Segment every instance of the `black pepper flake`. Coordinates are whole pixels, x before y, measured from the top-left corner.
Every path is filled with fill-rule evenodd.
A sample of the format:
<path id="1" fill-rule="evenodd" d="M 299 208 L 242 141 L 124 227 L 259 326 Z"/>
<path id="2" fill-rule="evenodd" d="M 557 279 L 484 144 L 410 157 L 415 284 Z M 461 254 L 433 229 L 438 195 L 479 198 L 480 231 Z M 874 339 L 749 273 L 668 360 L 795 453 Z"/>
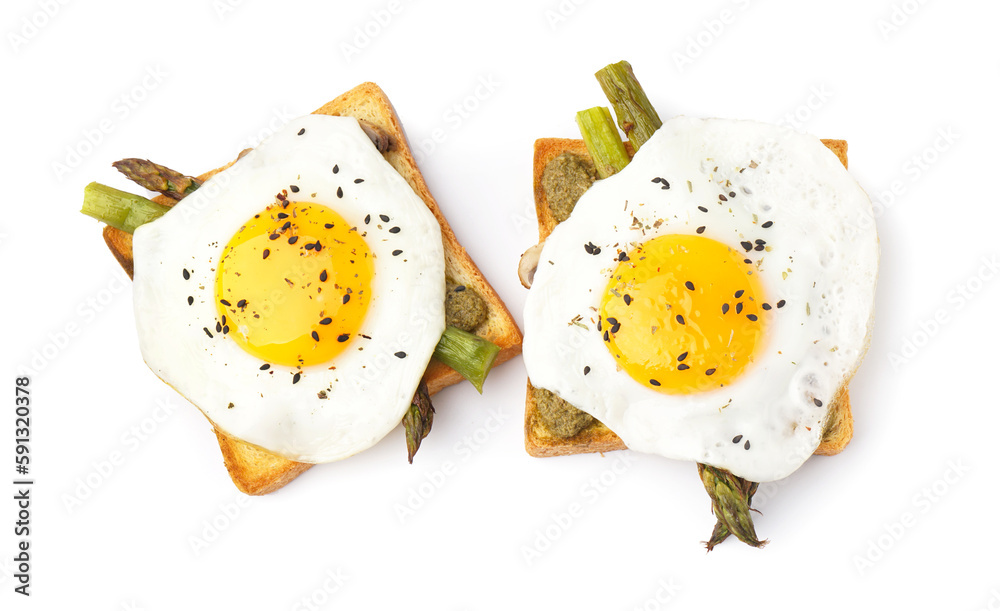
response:
<path id="1" fill-rule="evenodd" d="M 752 250 L 753 249 L 753 245 L 751 242 L 747 241 L 741 241 L 741 246 L 748 252 Z"/>
<path id="2" fill-rule="evenodd" d="M 336 193 L 338 198 L 343 198 L 343 191 L 342 187 L 338 187 L 337 191 Z"/>
<path id="3" fill-rule="evenodd" d="M 389 222 L 390 218 L 390 217 L 384 214 L 380 214 L 379 217 L 383 222 Z"/>
<path id="4" fill-rule="evenodd" d="M 189 271 L 186 268 L 182 270 L 183 279 L 188 280 L 190 279 L 190 275 Z"/>
<path id="5" fill-rule="evenodd" d="M 759 319 L 758 318 L 755 314 L 748 314 L 747 317 L 750 321 L 755 322 Z"/>
<path id="6" fill-rule="evenodd" d="M 586 375 L 588 375 L 591 370 L 590 366 L 585 366 L 583 370 L 583 374 Z"/>
<path id="7" fill-rule="evenodd" d="M 729 311 L 730 307 L 728 303 L 724 303 L 722 306 L 722 313 L 725 314 Z"/>
<path id="8" fill-rule="evenodd" d="M 288 243 L 291 244 L 295 244 L 298 240 L 298 236 L 292 236 L 288 239 Z"/>
<path id="9" fill-rule="evenodd" d="M 735 308 L 735 312 L 739 315 L 742 311 L 743 307 L 743 302 L 738 302 Z"/>
<path id="10" fill-rule="evenodd" d="M 660 386 L 660 382 L 655 379 L 650 379 L 650 384 L 653 386 L 659 387 Z"/>
<path id="11" fill-rule="evenodd" d="M 347 333 L 343 333 L 345 334 L 342 334 L 337 337 L 337 341 L 342 343 L 347 341 L 349 338 L 349 334 Z"/>
<path id="12" fill-rule="evenodd" d="M 328 278 L 328 274 L 326 270 L 322 270 L 319 276 L 321 282 L 325 282 Z"/>
<path id="13" fill-rule="evenodd" d="M 677 357 L 677 361 L 679 362 L 685 360 L 689 353 L 688 352 L 684 352 Z"/>
<path id="14" fill-rule="evenodd" d="M 786 303 L 785 300 L 782 299 L 776 303 L 776 307 L 778 308 L 782 308 L 785 304 Z"/>
<path id="15" fill-rule="evenodd" d="M 355 184 L 359 184 L 364 182 L 364 179 L 358 178 L 357 177 L 354 181 Z"/>
<path id="16" fill-rule="evenodd" d="M 677 316 L 676 314 L 676 320 L 679 324 L 684 325 L 685 323 L 685 321 L 682 315 L 678 314 Z"/>
<path id="17" fill-rule="evenodd" d="M 397 256 L 402 253 L 402 250 L 397 250 L 399 249 L 395 250 L 392 253 L 393 256 Z"/>
<path id="18" fill-rule="evenodd" d="M 631 304 L 632 299 L 630 295 L 626 293 L 623 297 L 624 302 L 627 306 Z"/>
<path id="19" fill-rule="evenodd" d="M 400 227 L 396 226 L 393 227 L 389 229 L 389 233 L 394 234 L 399 233 L 400 231 Z"/>
<path id="20" fill-rule="evenodd" d="M 292 384 L 296 384 L 300 381 L 301 377 L 301 373 L 295 373 L 292 380 Z"/>
<path id="21" fill-rule="evenodd" d="M 270 365 L 268 364 L 264 364 L 260 366 L 259 370 L 264 371 L 268 370 L 270 367 Z"/>
<path id="22" fill-rule="evenodd" d="M 702 206 L 698 206 L 698 209 L 703 212 L 708 212 L 708 210 L 706 207 Z"/>
<path id="23" fill-rule="evenodd" d="M 188 296 L 187 298 L 187 302 L 189 306 L 193 304 L 194 299 L 193 296 Z"/>
<path id="24" fill-rule="evenodd" d="M 697 234 L 701 234 L 705 231 L 706 227 L 705 226 L 701 226 L 697 228 L 696 231 Z"/>
<path id="25" fill-rule="evenodd" d="M 209 329 L 207 327 L 203 327 L 203 330 L 209 338 L 213 338 L 213 336 Z"/>
<path id="26" fill-rule="evenodd" d="M 350 294 L 345 294 L 343 297 L 342 302 L 343 304 L 347 304 L 350 300 L 351 297 Z"/>
<path id="27" fill-rule="evenodd" d="M 685 283 L 685 287 L 689 290 L 693 291 L 695 287 L 694 286 L 693 282 L 689 281 L 686 281 Z"/>
<path id="28" fill-rule="evenodd" d="M 339 166 L 335 164 L 332 169 L 332 172 L 335 174 L 339 173 Z"/>
<path id="29" fill-rule="evenodd" d="M 303 128 L 298 131 L 300 132 L 297 132 L 297 135 L 301 136 L 302 135 L 305 133 L 305 128 Z"/>
<path id="30" fill-rule="evenodd" d="M 366 225 L 370 223 L 371 217 L 371 215 L 369 214 L 365 216 L 364 222 Z"/>
<path id="31" fill-rule="evenodd" d="M 328 325 L 332 323 L 332 318 L 328 317 L 326 317 L 322 319 L 321 318 L 320 323 L 322 325 Z"/>
<path id="32" fill-rule="evenodd" d="M 773 221 L 767 221 L 760 226 L 763 228 L 769 228 L 773 225 Z"/>
<path id="33" fill-rule="evenodd" d="M 745 291 L 743 290 L 739 290 L 734 293 L 734 298 L 738 298 L 742 297 Z"/>
<path id="34" fill-rule="evenodd" d="M 690 366 L 684 363 L 682 363 L 678 365 L 677 369 L 681 371 L 690 369 Z"/>
<path id="35" fill-rule="evenodd" d="M 405 358 L 407 356 L 405 352 L 401 351 L 394 353 L 394 356 L 401 359 Z"/>
<path id="36" fill-rule="evenodd" d="M 317 332 L 318 331 L 313 330 L 311 333 L 311 337 L 315 340 L 313 341 L 319 341 L 319 336 Z"/>
<path id="37" fill-rule="evenodd" d="M 814 398 L 813 400 L 814 404 L 818 407 L 822 407 L 823 405 L 822 401 L 817 398 Z"/>
<path id="38" fill-rule="evenodd" d="M 744 449 L 747 450 L 751 449 L 750 448 L 750 442 L 751 441 L 747 440 L 744 445 Z"/>
<path id="39" fill-rule="evenodd" d="M 298 186 L 294 185 L 290 185 L 290 188 L 291 192 L 296 193 L 298 193 L 300 189 L 299 188 Z"/>
<path id="40" fill-rule="evenodd" d="M 711 368 L 705 371 L 706 376 L 710 376 L 714 374 L 716 372 L 716 368 Z"/>
<path id="41" fill-rule="evenodd" d="M 772 306 L 766 302 L 761 304 L 761 306 L 763 310 L 768 311 L 766 310 L 771 310 Z"/>
<path id="42" fill-rule="evenodd" d="M 732 443 L 736 444 L 742 441 L 743 437 L 741 434 L 736 436 L 732 439 Z"/>
<path id="43" fill-rule="evenodd" d="M 267 259 L 270 254 L 270 250 L 269 249 L 265 249 L 263 252 L 263 256 L 262 257 L 263 259 Z"/>
<path id="44" fill-rule="evenodd" d="M 221 298 L 220 303 L 227 307 L 231 306 L 231 303 L 228 301 L 224 299 L 222 299 Z"/>
<path id="45" fill-rule="evenodd" d="M 601 248 L 595 245 L 591 242 L 589 242 L 583 246 L 587 253 L 595 256 L 600 254 Z"/>

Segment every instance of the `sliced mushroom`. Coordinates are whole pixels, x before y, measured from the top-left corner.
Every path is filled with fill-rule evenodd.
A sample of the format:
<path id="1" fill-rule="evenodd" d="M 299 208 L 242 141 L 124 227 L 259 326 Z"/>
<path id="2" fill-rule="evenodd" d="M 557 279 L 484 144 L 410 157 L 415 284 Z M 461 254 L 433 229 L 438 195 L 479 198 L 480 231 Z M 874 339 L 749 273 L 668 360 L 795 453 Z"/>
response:
<path id="1" fill-rule="evenodd" d="M 361 128 L 372 141 L 379 153 L 383 154 L 389 151 L 392 147 L 392 140 L 390 136 L 386 131 L 364 120 L 359 119 L 358 122 Z"/>
<path id="2" fill-rule="evenodd" d="M 544 243 L 540 243 L 531 247 L 524 252 L 520 259 L 518 270 L 519 279 L 525 288 L 530 288 L 539 263 L 540 255 Z"/>

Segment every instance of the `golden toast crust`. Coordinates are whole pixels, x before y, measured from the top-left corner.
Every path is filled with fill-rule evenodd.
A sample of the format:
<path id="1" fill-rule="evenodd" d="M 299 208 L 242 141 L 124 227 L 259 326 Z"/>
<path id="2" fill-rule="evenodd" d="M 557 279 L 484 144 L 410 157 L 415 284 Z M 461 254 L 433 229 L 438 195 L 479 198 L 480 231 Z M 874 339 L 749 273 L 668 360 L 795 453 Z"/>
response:
<path id="1" fill-rule="evenodd" d="M 626 449 L 624 442 L 613 432 L 602 423 L 596 421 L 571 438 L 561 438 L 554 435 L 543 426 L 538 418 L 537 407 L 529 380 L 527 386 L 524 426 L 525 448 L 529 456 L 546 457 Z M 565 152 L 571 152 L 585 158 L 590 158 L 582 139 L 543 138 L 535 141 L 533 167 L 533 187 L 539 231 L 539 242 L 544 242 L 557 223 L 550 210 L 542 185 L 542 175 L 546 166 L 552 159 Z M 834 455 L 843 450 L 853 437 L 853 421 L 848 393 L 845 385 L 840 392 L 832 405 L 822 441 L 814 453 L 818 455 Z M 822 139 L 823 143 L 836 155 L 843 165 L 847 168 L 847 141 Z"/>

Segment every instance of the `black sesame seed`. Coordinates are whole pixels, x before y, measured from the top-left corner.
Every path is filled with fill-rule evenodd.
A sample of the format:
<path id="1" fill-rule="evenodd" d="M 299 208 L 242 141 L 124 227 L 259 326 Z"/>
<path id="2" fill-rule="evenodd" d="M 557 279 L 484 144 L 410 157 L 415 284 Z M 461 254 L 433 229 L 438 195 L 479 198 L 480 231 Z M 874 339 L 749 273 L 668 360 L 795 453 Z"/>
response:
<path id="1" fill-rule="evenodd" d="M 349 334 L 347 333 L 343 333 L 345 334 L 342 334 L 337 337 L 337 341 L 343 343 L 341 342 L 346 342 L 349 338 Z"/>
<path id="2" fill-rule="evenodd" d="M 333 167 L 332 171 L 335 175 L 336 174 L 339 172 L 339 166 L 335 164 Z"/>
<path id="3" fill-rule="evenodd" d="M 301 136 L 302 135 L 305 133 L 305 128 L 301 128 L 297 134 L 297 135 Z"/>
<path id="4" fill-rule="evenodd" d="M 343 304 L 347 304 L 350 300 L 351 297 L 350 294 L 345 294 L 343 297 L 342 302 Z"/>
<path id="5" fill-rule="evenodd" d="M 693 282 L 689 281 L 686 281 L 685 283 L 685 287 L 689 290 L 693 291 L 694 290 L 694 286 Z"/>
<path id="6" fill-rule="evenodd" d="M 399 249 L 395 250 L 392 253 L 393 256 L 397 256 L 402 253 L 402 250 L 397 250 Z"/>
<path id="7" fill-rule="evenodd" d="M 277 215 L 278 220 L 279 219 L 283 219 L 288 218 L 289 215 L 288 214 L 283 212 L 279 212 Z"/>
<path id="8" fill-rule="evenodd" d="M 586 375 L 591 371 L 591 368 L 589 366 L 585 366 L 583 370 L 583 374 Z"/>
<path id="9" fill-rule="evenodd" d="M 278 239 L 280 237 L 279 234 L 275 233 L 274 233 L 270 235 L 269 234 L 269 239 L 273 241 L 274 240 Z"/>
<path id="10" fill-rule="evenodd" d="M 228 325 L 224 325 L 222 329 L 223 334 L 225 335 L 229 333 L 230 328 Z"/>
<path id="11" fill-rule="evenodd" d="M 619 261 L 628 261 L 629 259 L 628 255 L 623 251 L 619 253 L 618 258 Z"/>
<path id="12" fill-rule="evenodd" d="M 762 239 L 756 239 L 755 242 L 755 244 L 766 244 L 766 241 Z"/>
<path id="13" fill-rule="evenodd" d="M 676 319 L 679 324 L 684 325 L 685 323 L 684 319 L 682 315 L 678 314 L 677 316 L 676 314 Z"/>
<path id="14" fill-rule="evenodd" d="M 342 187 L 338 187 L 337 191 L 336 193 L 338 198 L 343 198 L 343 191 Z"/>
<path id="15" fill-rule="evenodd" d="M 756 251 L 761 251 L 765 250 L 765 245 L 763 244 L 759 244 L 753 249 Z"/>
<path id="16" fill-rule="evenodd" d="M 605 329 L 603 336 L 603 338 L 605 342 L 609 342 L 610 341 L 609 332 L 606 330 Z"/>
<path id="17" fill-rule="evenodd" d="M 617 324 L 618 324 L 618 322 L 616 318 L 612 317 L 607 317 L 606 320 L 609 324 L 613 326 Z"/>
<path id="18" fill-rule="evenodd" d="M 286 221 L 282 226 L 280 229 L 281 231 L 285 231 L 290 228 L 291 223 L 290 221 Z"/>
<path id="19" fill-rule="evenodd" d="M 752 264 L 752 260 L 750 259 L 744 259 L 744 263 L 748 264 Z"/>
<path id="20" fill-rule="evenodd" d="M 263 252 L 263 259 L 267 259 L 270 254 L 270 250 L 269 249 L 265 249 Z"/>
<path id="21" fill-rule="evenodd" d="M 678 362 L 685 360 L 689 353 L 688 352 L 684 352 L 677 357 L 677 361 L 680 361 Z"/>
<path id="22" fill-rule="evenodd" d="M 767 221 L 760 226 L 763 228 L 769 228 L 773 225 L 773 221 Z"/>
<path id="23" fill-rule="evenodd" d="M 324 226 L 326 229 L 330 229 L 334 227 L 334 224 L 332 223 L 328 223 L 324 224 Z"/>
<path id="24" fill-rule="evenodd" d="M 185 268 L 182 272 L 183 277 L 185 280 L 189 280 L 190 279 L 190 275 L 189 271 Z"/>
<path id="25" fill-rule="evenodd" d="M 328 274 L 326 270 L 322 270 L 319 276 L 320 280 L 320 281 L 324 282 L 328 279 Z"/>
<path id="26" fill-rule="evenodd" d="M 379 217 L 383 222 L 389 222 L 390 218 L 390 217 L 384 214 L 380 214 Z"/>
<path id="27" fill-rule="evenodd" d="M 300 189 L 299 188 L 298 186 L 294 185 L 290 185 L 290 188 L 291 192 L 296 193 L 298 193 Z"/>
<path id="28" fill-rule="evenodd" d="M 741 442 L 743 438 L 743 437 L 741 434 L 736 436 L 732 439 L 732 441 L 734 444 Z"/>
<path id="29" fill-rule="evenodd" d="M 359 184 L 364 182 L 364 179 L 358 178 L 357 177 L 354 181 L 355 184 Z"/>
<path id="30" fill-rule="evenodd" d="M 719 200 L 725 202 L 723 201 L 728 201 L 728 200 L 725 195 L 721 194 L 719 196 Z"/>
<path id="31" fill-rule="evenodd" d="M 653 183 L 658 183 L 662 180 L 658 177 L 654 177 L 651 181 Z"/>
<path id="32" fill-rule="evenodd" d="M 735 308 L 735 312 L 739 315 L 742 311 L 743 307 L 743 302 L 738 302 Z"/>
<path id="33" fill-rule="evenodd" d="M 293 384 L 297 384 L 300 380 L 301 378 L 301 374 L 297 372 L 297 373 L 294 374 L 292 381 Z"/>
<path id="34" fill-rule="evenodd" d="M 401 227 L 395 226 L 389 229 L 389 233 L 395 234 L 400 232 L 400 228 Z"/>
<path id="35" fill-rule="evenodd" d="M 654 379 L 650 379 L 650 383 L 652 386 L 656 386 L 658 387 L 660 386 L 660 382 Z"/>
<path id="36" fill-rule="evenodd" d="M 219 301 L 221 302 L 220 303 L 227 307 L 231 306 L 231 303 L 228 301 L 224 299 L 223 299 Z"/>
<path id="37" fill-rule="evenodd" d="M 750 321 L 755 322 L 759 319 L 758 318 L 755 314 L 748 314 L 747 317 Z"/>
<path id="38" fill-rule="evenodd" d="M 708 210 L 706 207 L 702 206 L 698 206 L 698 209 L 703 212 L 706 212 L 706 214 Z"/>
<path id="39" fill-rule="evenodd" d="M 662 185 L 661 189 L 664 190 L 670 189 L 670 185 L 668 181 L 664 179 L 661 179 L 661 183 Z"/>
<path id="40" fill-rule="evenodd" d="M 725 314 L 729 311 L 730 307 L 728 303 L 724 303 L 722 306 L 722 313 Z"/>
<path id="41" fill-rule="evenodd" d="M 315 245 L 311 243 L 309 243 L 305 245 L 305 249 L 308 250 L 313 250 L 315 247 Z"/>
<path id="42" fill-rule="evenodd" d="M 221 323 L 217 321 L 217 323 L 215 329 L 217 333 L 222 331 L 222 325 Z"/>
<path id="43" fill-rule="evenodd" d="M 194 298 L 193 300 L 193 296 L 188 296 L 187 298 L 187 302 L 189 306 L 193 304 Z"/>
<path id="44" fill-rule="evenodd" d="M 600 333 L 602 330 L 602 320 L 599 316 L 597 324 L 597 329 Z"/>
<path id="45" fill-rule="evenodd" d="M 752 250 L 753 249 L 753 245 L 751 242 L 747 241 L 741 241 L 741 246 L 748 252 Z"/>
<path id="46" fill-rule="evenodd" d="M 319 341 L 319 336 L 317 331 L 313 330 L 311 333 L 311 337 L 315 340 L 313 341 Z"/>
<path id="47" fill-rule="evenodd" d="M 264 364 L 260 366 L 259 370 L 264 371 L 268 370 L 270 367 L 270 365 L 268 364 Z"/>
<path id="48" fill-rule="evenodd" d="M 763 310 L 768 311 L 766 310 L 771 310 L 772 306 L 766 302 L 761 304 L 761 306 Z"/>
<path id="49" fill-rule="evenodd" d="M 734 293 L 734 298 L 738 298 L 742 297 L 745 292 L 744 290 L 739 290 Z"/>
<path id="50" fill-rule="evenodd" d="M 610 330 L 611 334 L 617 334 L 620 329 L 621 325 L 622 324 L 618 322 L 614 323 Z"/>
<path id="51" fill-rule="evenodd" d="M 326 317 L 322 319 L 321 318 L 320 323 L 322 325 L 328 325 L 332 323 L 332 318 L 328 317 Z"/>
<path id="52" fill-rule="evenodd" d="M 705 226 L 701 226 L 696 229 L 696 233 L 700 234 L 704 233 L 704 232 L 706 228 Z"/>
<path id="53" fill-rule="evenodd" d="M 466 290 L 466 287 L 463 285 L 459 285 L 453 290 L 456 292 L 462 292 Z"/>
<path id="54" fill-rule="evenodd" d="M 751 441 L 747 440 L 744 445 L 744 449 L 747 450 L 751 449 L 750 448 L 750 442 Z"/>
<path id="55" fill-rule="evenodd" d="M 777 302 L 776 307 L 778 308 L 782 308 L 785 304 L 786 303 L 785 300 L 781 300 Z"/>
<path id="56" fill-rule="evenodd" d="M 247 304 L 247 300 L 246 299 L 242 299 L 237 303 L 237 307 L 242 308 L 240 309 L 245 308 Z"/>
<path id="57" fill-rule="evenodd" d="M 394 353 L 394 356 L 401 359 L 406 357 L 407 356 L 405 352 L 401 351 Z"/>
<path id="58" fill-rule="evenodd" d="M 213 336 L 209 329 L 207 327 L 203 327 L 203 330 L 209 338 L 212 338 Z"/>
<path id="59" fill-rule="evenodd" d="M 716 369 L 715 368 L 711 368 L 707 370 L 706 370 L 705 374 L 708 376 L 709 376 L 713 375 L 716 371 Z"/>
<path id="60" fill-rule="evenodd" d="M 371 215 L 369 214 L 365 216 L 364 222 L 366 225 L 370 223 L 371 217 Z"/>
<path id="61" fill-rule="evenodd" d="M 822 407 L 823 405 L 822 401 L 817 398 L 814 398 L 813 400 L 814 404 L 818 407 Z"/>
<path id="62" fill-rule="evenodd" d="M 298 240 L 298 236 L 292 236 L 288 239 L 288 243 L 291 244 L 295 244 Z"/>
<path id="63" fill-rule="evenodd" d="M 690 366 L 684 363 L 682 363 L 678 365 L 677 369 L 681 371 L 690 369 Z"/>
<path id="64" fill-rule="evenodd" d="M 322 248 L 320 241 L 317 241 L 314 246 L 315 250 L 315 252 L 320 252 Z"/>
<path id="65" fill-rule="evenodd" d="M 623 299 L 626 305 L 630 305 L 630 304 L 632 300 L 631 296 L 628 294 L 623 295 Z"/>

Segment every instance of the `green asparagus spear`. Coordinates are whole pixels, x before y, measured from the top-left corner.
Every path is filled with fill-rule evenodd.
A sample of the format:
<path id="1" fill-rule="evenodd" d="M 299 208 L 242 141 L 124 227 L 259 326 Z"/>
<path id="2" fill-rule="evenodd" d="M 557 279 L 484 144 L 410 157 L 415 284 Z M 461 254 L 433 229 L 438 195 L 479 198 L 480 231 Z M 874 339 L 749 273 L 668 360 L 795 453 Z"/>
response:
<path id="1" fill-rule="evenodd" d="M 600 178 L 605 178 L 622 170 L 629 162 L 629 157 L 611 118 L 610 111 L 605 107 L 595 107 L 577 113 L 576 119 L 584 141 L 597 169 Z"/>
<path id="2" fill-rule="evenodd" d="M 637 151 L 663 123 L 636 78 L 630 65 L 626 60 L 609 65 L 598 71 L 595 75 L 608 99 L 615 111 L 619 126 Z"/>
<path id="3" fill-rule="evenodd" d="M 727 471 L 699 463 L 698 468 L 699 475 L 712 501 L 712 506 L 717 519 L 711 538 L 705 544 L 708 551 L 712 550 L 716 545 L 732 534 L 745 543 L 754 547 L 763 547 L 768 541 L 758 541 L 750 513 L 752 497 L 756 491 L 758 484 L 738 477 Z"/>
<path id="4" fill-rule="evenodd" d="M 482 394 L 482 386 L 500 350 L 499 346 L 483 338 L 450 325 L 445 331 L 435 349 L 433 357 L 444 364 L 452 368 L 473 384 L 478 391 Z"/>
<path id="5" fill-rule="evenodd" d="M 131 233 L 140 225 L 154 220 L 170 209 L 170 208 L 137 195 L 132 194 L 97 183 L 93 182 L 84 188 L 84 200 L 81 212 L 118 229 Z"/>
<path id="6" fill-rule="evenodd" d="M 410 407 L 404 415 L 402 422 L 404 426 L 408 455 L 408 460 L 411 464 L 423 438 L 430 432 L 433 420 L 434 409 L 425 383 L 421 381 L 411 403 Z"/>
<path id="7" fill-rule="evenodd" d="M 148 190 L 162 193 L 176 200 L 180 199 L 196 190 L 202 184 L 196 178 L 184 175 L 171 169 L 147 160 L 135 158 L 128 158 L 113 163 L 112 165 L 128 178 L 140 186 Z"/>

